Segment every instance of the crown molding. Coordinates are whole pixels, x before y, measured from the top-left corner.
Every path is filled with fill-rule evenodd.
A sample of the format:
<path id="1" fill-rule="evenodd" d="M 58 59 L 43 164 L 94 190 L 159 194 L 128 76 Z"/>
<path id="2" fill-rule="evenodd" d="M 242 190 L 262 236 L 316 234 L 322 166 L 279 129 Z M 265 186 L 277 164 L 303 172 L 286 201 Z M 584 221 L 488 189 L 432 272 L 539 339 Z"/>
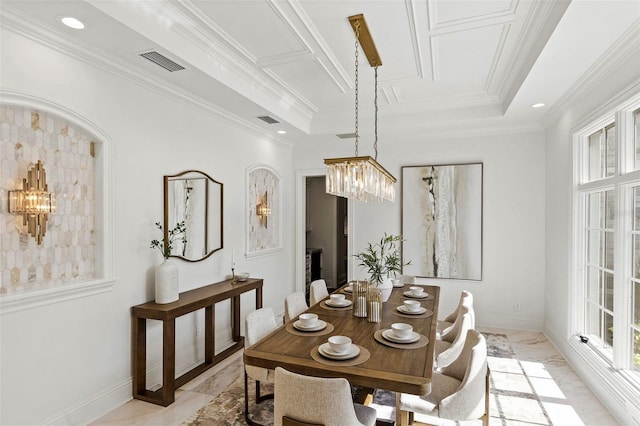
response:
<path id="1" fill-rule="evenodd" d="M 499 97 L 503 100 L 503 113 L 507 110 L 545 45 L 570 4 L 570 0 L 563 0 L 559 1 L 539 1 L 533 2 L 522 29 L 513 49 L 514 54 L 508 59 L 503 81 L 497 83 Z"/>
<path id="2" fill-rule="evenodd" d="M 610 78 L 611 74 L 618 68 L 622 66 L 630 57 L 640 56 L 640 20 L 638 20 L 590 67 L 581 76 L 553 105 L 542 117 L 540 121 L 544 127 L 548 126 L 559 117 L 566 108 L 576 99 L 586 95 L 600 85 Z"/>
<path id="3" fill-rule="evenodd" d="M 208 114 L 222 121 L 231 123 L 251 133 L 256 136 L 287 147 L 291 148 L 294 144 L 285 138 L 277 137 L 254 124 L 210 102 L 165 81 L 160 82 L 156 77 L 139 68 L 133 67 L 121 59 L 101 51 L 96 51 L 94 47 L 89 46 L 40 24 L 27 15 L 8 5 L 3 5 L 3 9 L 0 15 L 0 22 L 3 28 L 85 63 L 103 70 L 172 100 Z"/>

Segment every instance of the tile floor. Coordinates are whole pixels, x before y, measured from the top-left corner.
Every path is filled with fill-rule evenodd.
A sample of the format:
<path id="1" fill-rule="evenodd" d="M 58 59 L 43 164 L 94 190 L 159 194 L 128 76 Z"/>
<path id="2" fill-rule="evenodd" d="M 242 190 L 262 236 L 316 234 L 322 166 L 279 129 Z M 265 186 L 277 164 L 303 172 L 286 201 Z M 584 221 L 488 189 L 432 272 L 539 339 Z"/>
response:
<path id="1" fill-rule="evenodd" d="M 615 420 L 576 374 L 542 333 L 526 331 L 480 328 L 480 331 L 506 334 L 517 358 L 490 358 L 493 386 L 500 391 L 490 396 L 493 415 L 498 406 L 502 408 L 503 419 L 492 417 L 491 425 L 583 425 L 612 426 L 617 424 Z M 232 362 L 242 356 L 240 351 L 176 391 L 176 401 L 167 408 L 136 400 L 129 401 L 96 421 L 92 425 L 179 425 L 226 388 L 242 372 L 239 363 Z M 207 389 L 202 388 L 205 381 L 214 374 L 216 379 L 208 382 Z M 538 395 L 540 401 L 526 397 L 533 391 Z M 508 407 L 520 407 L 509 413 Z"/>

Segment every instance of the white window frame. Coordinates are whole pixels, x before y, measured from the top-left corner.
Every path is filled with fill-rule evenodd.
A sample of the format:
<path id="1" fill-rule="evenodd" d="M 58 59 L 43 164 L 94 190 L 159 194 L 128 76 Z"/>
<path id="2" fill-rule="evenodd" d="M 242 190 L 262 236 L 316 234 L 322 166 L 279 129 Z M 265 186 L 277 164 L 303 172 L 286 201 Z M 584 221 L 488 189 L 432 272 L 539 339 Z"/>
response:
<path id="1" fill-rule="evenodd" d="M 587 125 L 575 131 L 573 136 L 574 168 L 573 202 L 574 208 L 573 226 L 572 267 L 573 283 L 571 293 L 570 325 L 574 336 L 583 335 L 586 328 L 586 244 L 587 196 L 591 193 L 613 189 L 616 202 L 616 215 L 614 223 L 614 337 L 611 355 L 598 344 L 598 339 L 591 339 L 587 347 L 602 362 L 618 371 L 630 386 L 640 389 L 640 370 L 633 366 L 633 345 L 631 324 L 632 320 L 632 251 L 627 249 L 632 246 L 633 188 L 640 187 L 640 170 L 633 170 L 635 163 L 634 143 L 621 144 L 623 140 L 634 140 L 634 111 L 640 108 L 640 93 L 626 102 L 593 120 Z M 588 136 L 615 122 L 615 139 L 617 147 L 617 172 L 612 176 L 587 182 L 588 174 Z"/>

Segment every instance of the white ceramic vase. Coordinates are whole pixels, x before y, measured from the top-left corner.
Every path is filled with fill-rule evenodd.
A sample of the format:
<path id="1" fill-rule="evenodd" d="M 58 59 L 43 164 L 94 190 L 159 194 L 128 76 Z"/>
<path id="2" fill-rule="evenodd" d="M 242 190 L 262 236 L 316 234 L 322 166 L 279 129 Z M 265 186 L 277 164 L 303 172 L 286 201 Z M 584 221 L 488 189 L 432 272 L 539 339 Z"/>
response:
<path id="1" fill-rule="evenodd" d="M 382 302 L 386 302 L 389 298 L 392 292 L 393 288 L 393 283 L 389 277 L 383 279 L 383 281 L 379 284 L 377 288 L 381 290 L 382 298 Z"/>
<path id="2" fill-rule="evenodd" d="M 178 283 L 179 279 L 178 274 L 178 267 L 174 260 L 167 258 L 164 262 L 156 267 L 155 274 L 155 302 L 158 304 L 166 304 L 179 300 L 179 287 Z"/>

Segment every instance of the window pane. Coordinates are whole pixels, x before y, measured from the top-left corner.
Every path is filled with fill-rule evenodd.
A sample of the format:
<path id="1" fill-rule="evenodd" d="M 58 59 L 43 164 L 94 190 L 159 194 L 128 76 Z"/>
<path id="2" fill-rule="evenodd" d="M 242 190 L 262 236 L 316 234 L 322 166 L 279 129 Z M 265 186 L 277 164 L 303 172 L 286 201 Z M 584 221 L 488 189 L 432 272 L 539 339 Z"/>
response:
<path id="1" fill-rule="evenodd" d="M 635 169 L 640 169 L 640 109 L 634 111 L 634 137 L 635 159 Z"/>
<path id="2" fill-rule="evenodd" d="M 604 342 L 610 346 L 613 346 L 613 316 L 606 313 L 604 313 L 604 325 L 603 336 L 601 336 Z"/>
<path id="3" fill-rule="evenodd" d="M 606 135 L 606 177 L 615 175 L 616 171 L 616 152 L 615 129 L 615 125 L 610 125 L 605 129 Z"/>
<path id="4" fill-rule="evenodd" d="M 613 270 L 614 266 L 614 236 L 613 232 L 605 232 L 605 268 L 610 269 L 608 270 Z"/>
<path id="5" fill-rule="evenodd" d="M 586 307 L 586 323 L 587 333 L 593 335 L 600 336 L 600 326 L 599 328 L 600 320 L 600 311 L 597 305 L 589 302 L 587 302 Z"/>
<path id="6" fill-rule="evenodd" d="M 634 214 L 633 221 L 634 219 L 633 225 L 633 229 L 637 231 L 640 231 L 640 187 L 636 187 L 634 188 L 633 199 L 633 208 Z"/>
<path id="7" fill-rule="evenodd" d="M 604 193 L 593 193 L 588 195 L 588 201 L 587 199 L 588 209 L 587 213 L 588 217 L 587 223 L 589 228 L 604 228 Z"/>
<path id="8" fill-rule="evenodd" d="M 633 353 L 633 362 L 634 366 L 636 369 L 640 369 L 640 332 L 634 330 L 633 335 L 633 343 L 634 341 L 633 348 L 634 352 Z"/>
<path id="9" fill-rule="evenodd" d="M 605 204 L 606 209 L 605 214 L 605 229 L 613 230 L 614 226 L 615 216 L 615 212 L 616 206 L 614 193 L 613 189 L 605 192 L 606 206 Z"/>
<path id="10" fill-rule="evenodd" d="M 640 235 L 633 235 L 633 251 L 632 255 L 633 269 L 633 275 L 636 279 L 640 279 Z"/>
<path id="11" fill-rule="evenodd" d="M 588 300 L 598 303 L 599 299 L 599 294 L 601 270 L 597 268 L 593 267 L 589 267 L 587 274 L 587 296 Z"/>
<path id="12" fill-rule="evenodd" d="M 634 291 L 633 304 L 634 302 L 633 309 L 633 323 L 640 327 L 640 284 L 638 283 L 634 283 Z"/>
<path id="13" fill-rule="evenodd" d="M 591 181 L 605 177 L 604 176 L 604 131 L 599 131 L 589 136 L 588 141 L 588 180 Z"/>
<path id="14" fill-rule="evenodd" d="M 603 255 L 604 251 L 604 231 L 588 231 L 588 245 L 587 249 L 588 257 L 588 263 L 591 265 L 604 267 Z"/>
<path id="15" fill-rule="evenodd" d="M 604 307 L 609 310 L 613 312 L 614 285 L 613 274 L 604 272 L 604 282 L 605 286 L 604 291 Z"/>

